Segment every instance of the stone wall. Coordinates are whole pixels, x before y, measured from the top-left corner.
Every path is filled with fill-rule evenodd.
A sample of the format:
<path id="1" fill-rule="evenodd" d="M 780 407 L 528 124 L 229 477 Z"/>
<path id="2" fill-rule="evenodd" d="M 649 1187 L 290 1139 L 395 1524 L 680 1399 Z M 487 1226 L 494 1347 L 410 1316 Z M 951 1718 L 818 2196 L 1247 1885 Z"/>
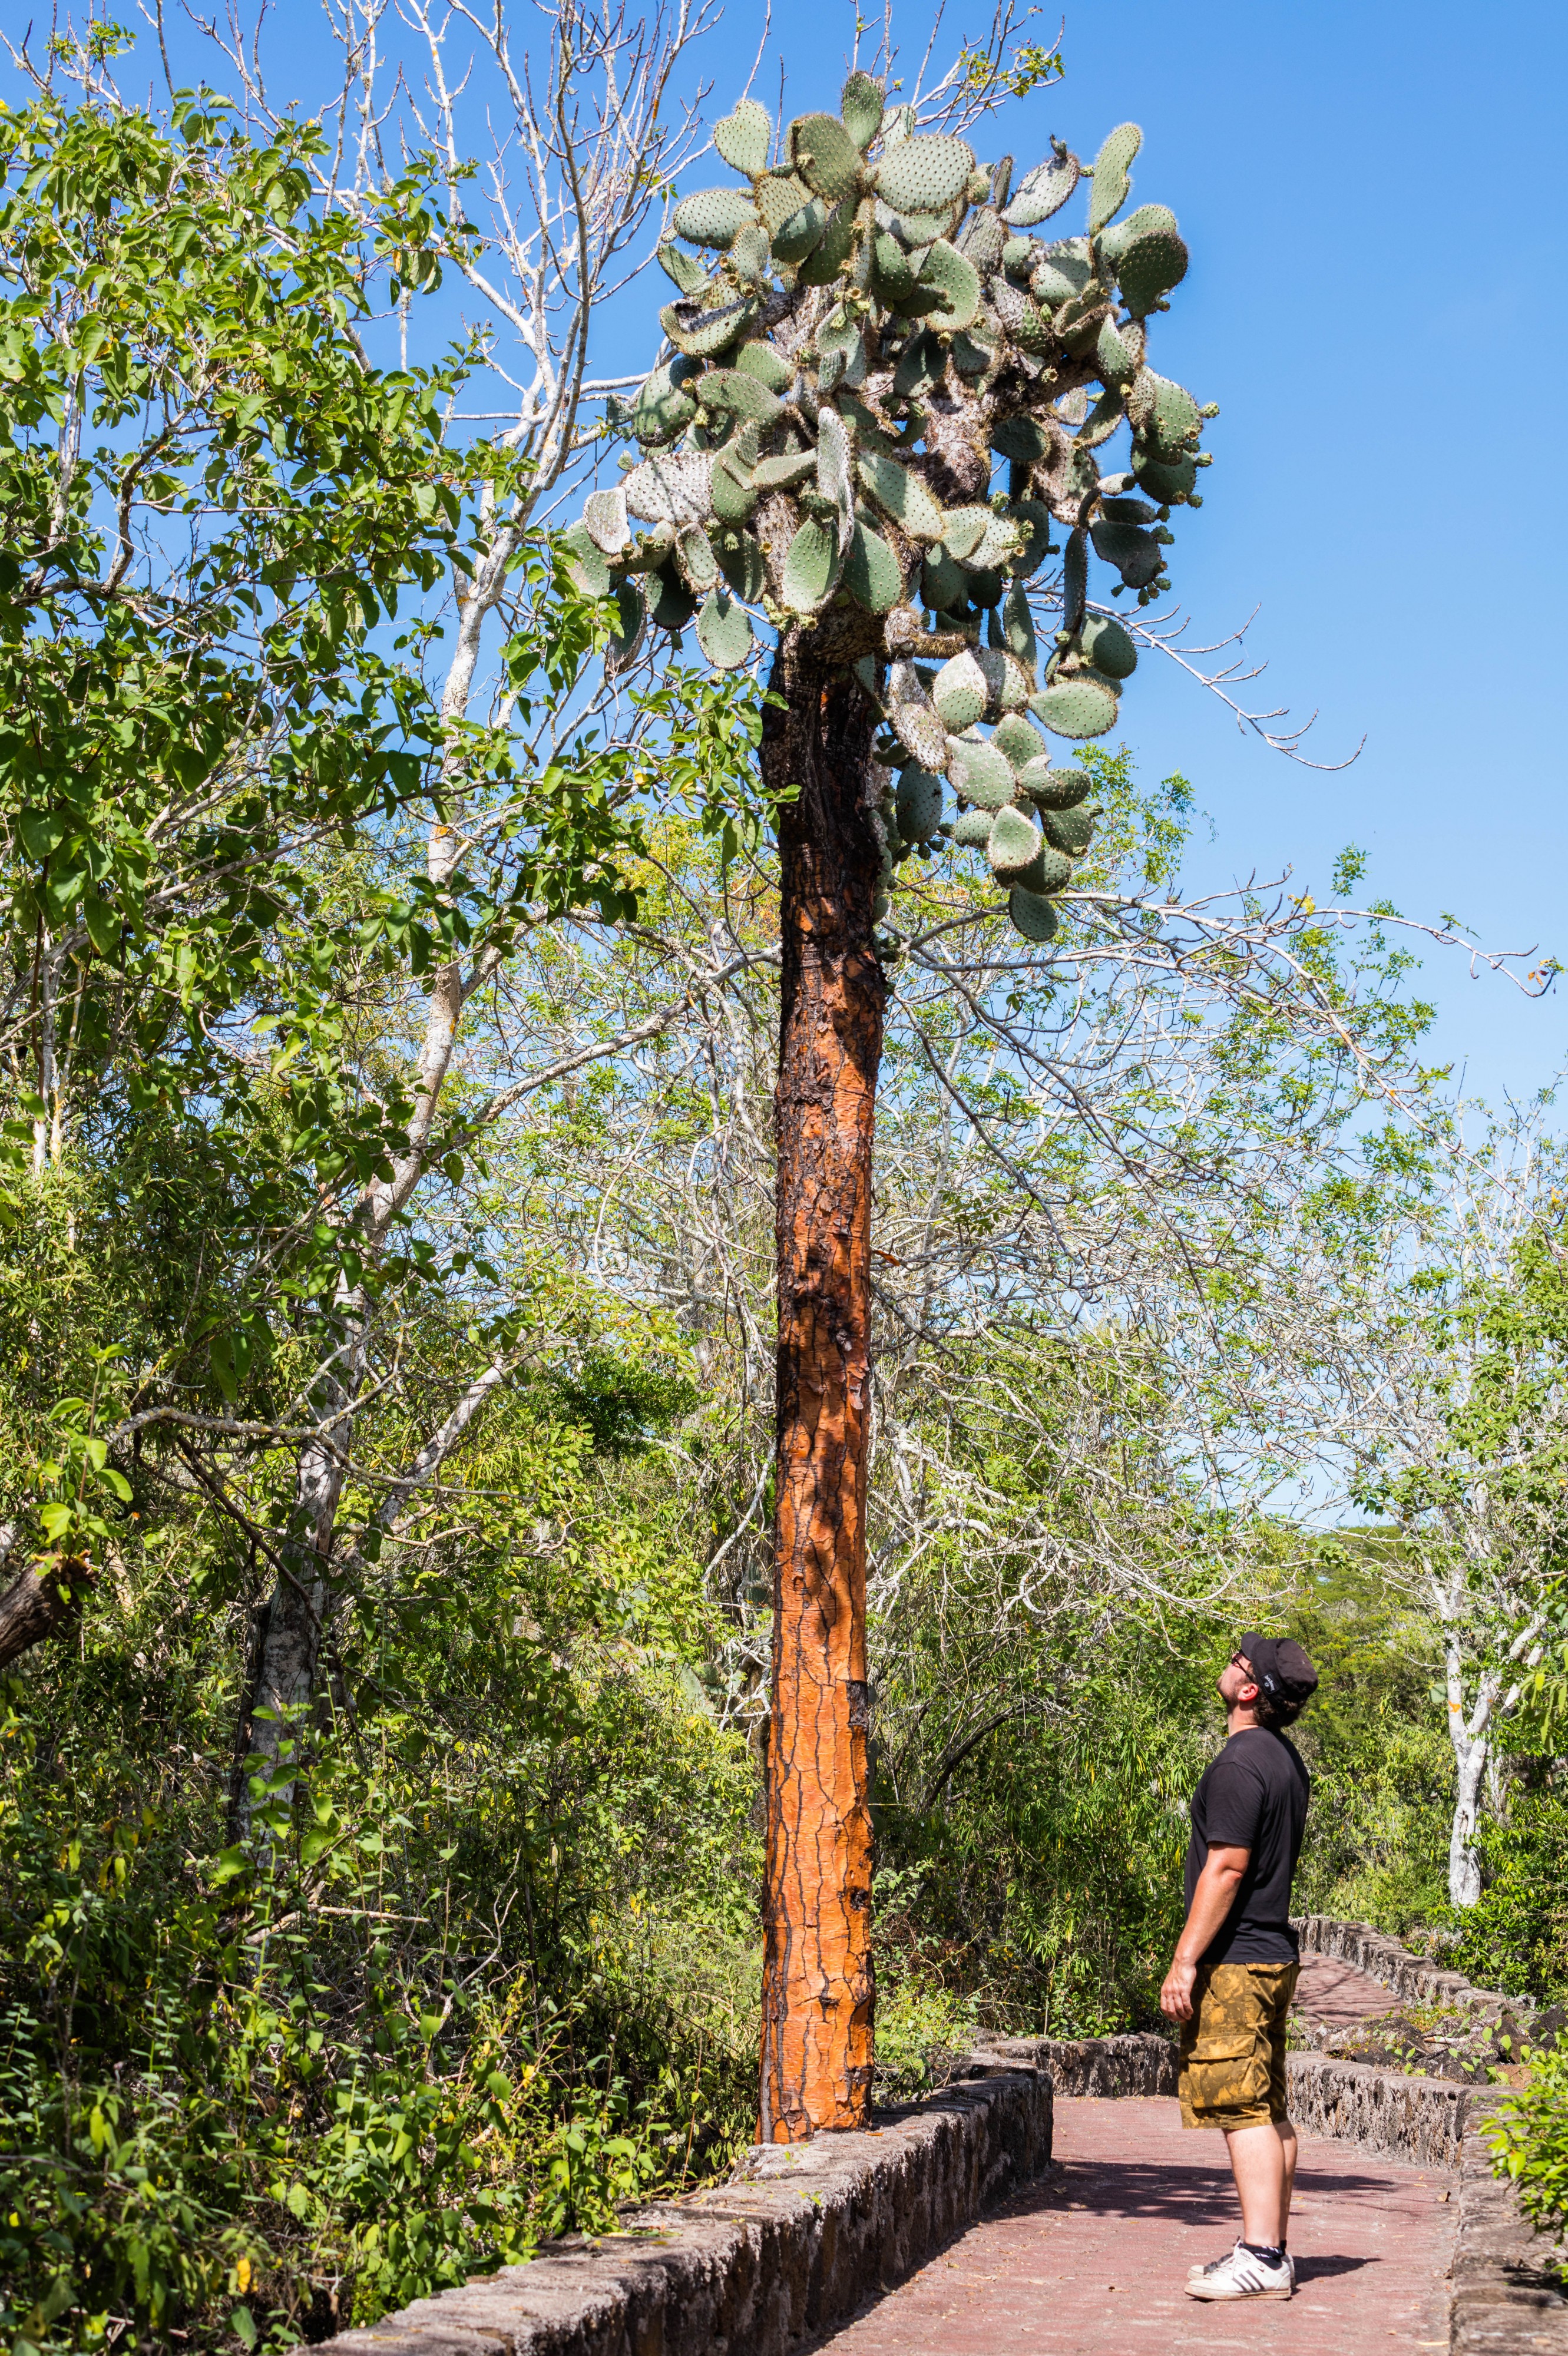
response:
<path id="1" fill-rule="evenodd" d="M 1512 2186 L 1493 2177 L 1479 2129 L 1498 2096 L 1477 2092 L 1469 2097 L 1470 2121 L 1464 2140 L 1451 2312 L 1452 2356 L 1525 2356 L 1525 2351 L 1550 2351 L 1568 2356 L 1568 2298 L 1548 2264 L 1552 2246 L 1534 2233 L 1520 2210 Z"/>
<path id="2" fill-rule="evenodd" d="M 1366 1925 L 1310 1914 L 1294 1921 L 1303 1949 L 1333 1956 L 1369 1975 L 1402 1999 L 1431 2005 L 1477 2008 L 1498 2015 L 1506 2008 L 1522 2017 L 1532 2009 L 1526 2000 L 1475 1987 L 1463 1975 L 1446 1970 L 1426 1959 L 1414 1955 L 1397 1941 Z"/>
<path id="3" fill-rule="evenodd" d="M 1444 2080 L 1414 2076 L 1308 2053 L 1291 2053 L 1287 2060 L 1290 2110 L 1294 2122 L 1306 2132 L 1329 2136 L 1415 2165 L 1452 2169 L 1458 2167 L 1466 2117 L 1467 2089 Z"/>
<path id="4" fill-rule="evenodd" d="M 805 2146 L 760 2147 L 746 2156 L 729 2182 L 628 2212 L 623 2232 L 592 2243 L 575 2237 L 553 2245 L 548 2255 L 441 2294 L 325 2343 L 339 2356 L 785 2356 L 850 2317 L 865 2299 L 902 2280 L 976 2218 L 986 2202 L 1037 2174 L 1051 2157 L 1052 2080 L 1036 2070 L 989 2062 L 989 2072 L 892 2114 L 871 2132 L 822 2136 Z"/>

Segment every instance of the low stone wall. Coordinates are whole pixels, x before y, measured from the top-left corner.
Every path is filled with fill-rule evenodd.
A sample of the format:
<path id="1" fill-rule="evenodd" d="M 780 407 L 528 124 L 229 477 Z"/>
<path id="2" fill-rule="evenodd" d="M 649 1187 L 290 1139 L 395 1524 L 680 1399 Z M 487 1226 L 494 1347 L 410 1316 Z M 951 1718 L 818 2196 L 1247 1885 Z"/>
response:
<path id="1" fill-rule="evenodd" d="M 1475 2008 L 1497 2014 L 1509 2009 L 1523 2018 L 1532 2009 L 1527 2000 L 1477 1988 L 1462 1974 L 1452 1972 L 1411 1953 L 1397 1941 L 1366 1925 L 1310 1914 L 1294 1922 L 1303 1949 L 1333 1956 L 1372 1976 L 1401 1998 L 1430 2005 Z"/>
<path id="2" fill-rule="evenodd" d="M 1053 2087 L 1048 2074 L 984 2057 L 990 2073 L 947 2089 L 866 2133 L 824 2136 L 805 2146 L 760 2147 L 747 2154 L 729 2182 L 628 2213 L 624 2232 L 592 2243 L 576 2238 L 553 2245 L 549 2254 L 435 2297 L 324 2343 L 341 2356 L 784 2356 L 851 2317 L 869 2296 L 897 2285 L 976 2218 L 986 2202 L 1038 2173 L 1051 2157 Z"/>
<path id="3" fill-rule="evenodd" d="M 1021 2039 L 999 2040 L 987 2051 L 1011 2064 L 1040 2070 L 1047 2075 L 1058 2095 L 1111 2097 L 1175 2095 L 1177 2077 L 1176 2051 L 1174 2041 L 1158 2034 L 1140 2034 L 1078 2040 Z"/>
<path id="4" fill-rule="evenodd" d="M 1467 2089 L 1448 2081 L 1403 2074 L 1310 2053 L 1293 2053 L 1286 2057 L 1291 2118 L 1302 2128 L 1420 2166 L 1454 2169 L 1458 2167 L 1467 2113 Z"/>
<path id="5" fill-rule="evenodd" d="M 1494 2178 L 1479 2131 L 1498 2096 L 1477 2092 L 1470 2097 L 1470 2123 L 1464 2138 L 1456 2245 L 1452 2273 L 1451 2347 L 1455 2356 L 1524 2356 L 1533 2351 L 1568 2351 L 1568 2297 L 1548 2268 L 1552 2245 L 1535 2233 L 1520 2211 L 1512 2185 Z"/>

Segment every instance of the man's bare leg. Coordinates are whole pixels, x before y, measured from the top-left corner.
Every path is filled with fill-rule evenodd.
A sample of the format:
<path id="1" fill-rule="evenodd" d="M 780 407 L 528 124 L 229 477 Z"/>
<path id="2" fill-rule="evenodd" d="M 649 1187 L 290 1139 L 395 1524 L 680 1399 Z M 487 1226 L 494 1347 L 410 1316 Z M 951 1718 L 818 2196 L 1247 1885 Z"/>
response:
<path id="1" fill-rule="evenodd" d="M 1288 2119 L 1278 2124 L 1268 2123 L 1226 2131 L 1228 2151 L 1242 2211 L 1242 2240 L 1259 2247 L 1284 2246 L 1288 2233 L 1289 2215 L 1297 2157 L 1297 2143 L 1293 2125 Z"/>

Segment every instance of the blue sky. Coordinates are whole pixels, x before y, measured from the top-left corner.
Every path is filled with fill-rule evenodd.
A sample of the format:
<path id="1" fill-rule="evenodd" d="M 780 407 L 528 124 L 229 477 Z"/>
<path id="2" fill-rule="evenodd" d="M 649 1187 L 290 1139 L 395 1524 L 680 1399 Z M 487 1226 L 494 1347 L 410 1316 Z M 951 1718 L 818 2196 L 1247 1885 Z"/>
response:
<path id="1" fill-rule="evenodd" d="M 1412 917 L 1455 911 L 1487 944 L 1568 954 L 1562 887 L 1568 841 L 1554 643 L 1565 494 L 1556 413 L 1563 369 L 1564 219 L 1555 170 L 1568 67 L 1568 11 L 1526 0 L 1480 15 L 1442 0 L 1272 6 L 1100 0 L 1067 18 L 1067 80 L 1004 111 L 976 145 L 1034 161 L 1054 131 L 1087 155 L 1118 120 L 1144 125 L 1134 200 L 1172 204 L 1192 250 L 1193 267 L 1159 328 L 1155 364 L 1219 406 L 1201 514 L 1178 511 L 1172 574 L 1198 640 L 1220 637 L 1262 605 L 1248 643 L 1270 666 L 1254 694 L 1318 718 L 1306 750 L 1328 762 L 1368 742 L 1349 769 L 1317 775 L 1240 735 L 1227 712 L 1169 666 L 1145 660 L 1122 706 L 1123 731 L 1148 777 L 1183 771 L 1216 830 L 1196 846 L 1190 875 L 1204 886 L 1283 873 L 1324 897 L 1335 853 L 1355 841 L 1371 862 L 1362 894 L 1388 895 Z M 1538 1002 L 1432 948 L 1422 984 L 1441 1006 L 1436 1047 L 1476 1094 L 1528 1094 L 1551 1079 L 1568 1048 L 1568 1001 L 1561 989 Z M 791 111 L 835 102 L 852 23 L 850 10 L 776 8 L 768 55 L 788 66 Z M 328 53 L 315 0 L 283 0 L 265 37 L 275 94 L 319 103 Z M 724 102 L 748 71 L 764 19 L 759 5 L 730 0 L 700 60 Z M 953 7 L 943 42 L 982 35 L 989 12 Z M 176 29 L 176 73 L 221 78 Z M 640 364 L 629 313 L 615 324 L 623 365 Z M 901 17 L 912 61 L 929 16 L 922 5 Z M 1040 13 L 1027 29 L 1050 39 L 1058 18 Z M 16 32 L 31 10 L 0 0 Z"/>

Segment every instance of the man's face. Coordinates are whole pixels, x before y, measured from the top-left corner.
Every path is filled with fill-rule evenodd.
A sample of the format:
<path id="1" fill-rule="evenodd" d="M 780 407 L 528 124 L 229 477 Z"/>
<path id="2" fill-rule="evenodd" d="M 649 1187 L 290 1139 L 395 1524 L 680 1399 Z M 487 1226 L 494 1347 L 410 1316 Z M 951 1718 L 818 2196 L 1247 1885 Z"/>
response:
<path id="1" fill-rule="evenodd" d="M 1258 1688 L 1252 1666 L 1244 1655 L 1238 1652 L 1233 1655 L 1221 1673 L 1218 1684 L 1219 1693 L 1228 1710 L 1240 1702 L 1255 1698 Z"/>

